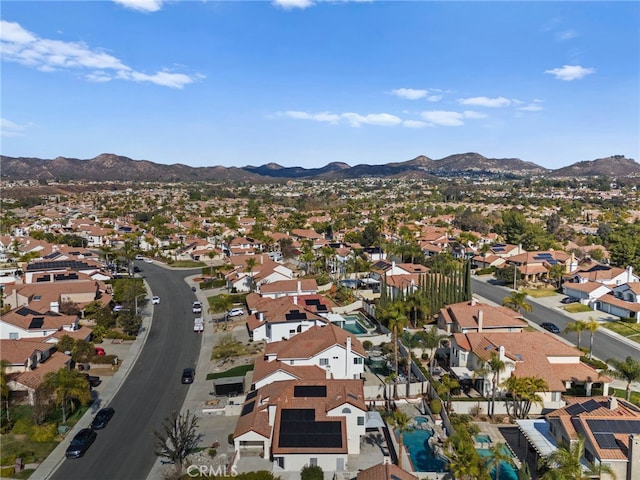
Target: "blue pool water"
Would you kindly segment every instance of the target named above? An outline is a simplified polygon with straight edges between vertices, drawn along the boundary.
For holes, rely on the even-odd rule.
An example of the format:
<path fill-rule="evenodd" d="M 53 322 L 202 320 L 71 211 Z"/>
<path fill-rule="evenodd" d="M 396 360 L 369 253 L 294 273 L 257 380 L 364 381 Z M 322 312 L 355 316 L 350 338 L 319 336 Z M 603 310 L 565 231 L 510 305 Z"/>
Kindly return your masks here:
<path fill-rule="evenodd" d="M 517 480 L 518 476 L 517 469 L 513 466 L 506 462 L 501 462 L 499 466 L 500 470 L 499 476 L 500 480 Z M 483 457 L 490 457 L 492 452 L 488 449 L 477 449 L 478 453 Z M 511 452 L 505 447 L 504 453 L 511 455 Z M 492 478 L 495 479 L 495 467 L 491 473 Z"/>
<path fill-rule="evenodd" d="M 475 441 L 478 443 L 487 444 L 491 444 L 491 439 L 489 435 L 483 434 L 479 434 L 475 436 Z"/>
<path fill-rule="evenodd" d="M 402 433 L 403 443 L 407 449 L 415 470 L 419 472 L 444 472 L 446 469 L 446 461 L 442 458 L 434 455 L 428 443 L 428 439 L 433 435 L 430 430 L 415 429 Z M 416 417 L 416 422 L 420 423 L 419 420 L 422 417 Z M 424 422 L 427 419 L 423 418 Z"/>
<path fill-rule="evenodd" d="M 367 331 L 358 321 L 353 319 L 349 319 L 349 317 L 345 317 L 346 321 L 341 321 L 333 322 L 341 328 L 355 335 L 367 334 Z"/>

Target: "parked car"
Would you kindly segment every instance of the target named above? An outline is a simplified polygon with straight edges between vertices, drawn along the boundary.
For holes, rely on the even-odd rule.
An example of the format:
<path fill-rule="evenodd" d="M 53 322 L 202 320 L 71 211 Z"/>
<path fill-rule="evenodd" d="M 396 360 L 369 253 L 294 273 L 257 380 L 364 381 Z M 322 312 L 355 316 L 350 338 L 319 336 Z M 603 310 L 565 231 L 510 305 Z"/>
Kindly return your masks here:
<path fill-rule="evenodd" d="M 157 305 L 155 304 L 160 304 L 160 297 L 158 296 L 153 296 L 152 299 L 152 304 Z"/>
<path fill-rule="evenodd" d="M 580 300 L 577 298 L 568 296 L 561 300 L 561 303 L 564 304 L 569 304 L 578 302 Z"/>
<path fill-rule="evenodd" d="M 192 312 L 195 313 L 201 313 L 202 311 L 202 306 L 201 302 L 197 301 L 194 301 L 192 307 Z"/>
<path fill-rule="evenodd" d="M 105 356 L 106 354 L 104 348 L 100 347 L 94 347 L 95 355 L 100 356 Z"/>
<path fill-rule="evenodd" d="M 196 286 L 192 286 L 191 289 L 193 292 L 196 292 L 197 290 Z"/>
<path fill-rule="evenodd" d="M 113 416 L 116 411 L 111 407 L 107 407 L 99 410 L 95 416 L 91 424 L 91 428 L 94 430 L 102 429 L 105 428 L 108 423 Z"/>
<path fill-rule="evenodd" d="M 90 386 L 91 388 L 96 387 L 100 385 L 101 384 L 101 380 L 99 376 L 95 376 L 87 374 L 84 374 L 84 375 Z"/>
<path fill-rule="evenodd" d="M 240 316 L 244 314 L 244 312 L 243 308 L 233 308 L 227 312 L 227 315 L 230 317 Z"/>
<path fill-rule="evenodd" d="M 153 260 L 150 258 L 146 258 L 145 257 L 144 262 L 149 263 L 153 263 Z"/>
<path fill-rule="evenodd" d="M 97 436 L 96 432 L 90 428 L 82 429 L 75 435 L 65 453 L 66 458 L 72 459 L 73 458 L 79 458 L 83 456 L 91 445 L 95 440 Z"/>
<path fill-rule="evenodd" d="M 542 324 L 541 322 L 541 327 L 550 332 L 555 334 L 559 334 L 561 332 L 560 331 L 559 327 L 554 324 L 550 322 L 543 322 Z"/>
<path fill-rule="evenodd" d="M 193 383 L 194 379 L 195 371 L 193 368 L 185 368 L 183 371 L 181 380 L 182 384 L 189 384 Z"/>

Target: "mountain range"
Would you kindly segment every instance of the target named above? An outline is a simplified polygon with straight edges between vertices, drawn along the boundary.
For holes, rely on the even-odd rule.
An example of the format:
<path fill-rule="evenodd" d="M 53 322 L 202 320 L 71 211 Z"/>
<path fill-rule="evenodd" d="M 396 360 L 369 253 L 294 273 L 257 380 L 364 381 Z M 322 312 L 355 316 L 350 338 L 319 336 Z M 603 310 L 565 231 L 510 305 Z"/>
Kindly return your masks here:
<path fill-rule="evenodd" d="M 515 158 L 487 158 L 477 153 L 455 154 L 436 160 L 421 155 L 409 161 L 378 165 L 360 164 L 353 166 L 339 162 L 330 163 L 321 168 L 285 167 L 272 163 L 259 166 L 231 167 L 216 166 L 194 167 L 179 163 L 168 165 L 155 163 L 147 160 L 134 160 L 128 157 L 105 153 L 90 159 L 81 159 L 61 157 L 50 159 L 0 156 L 0 178 L 4 180 L 79 181 L 190 182 L 200 181 L 237 182 L 247 181 L 261 183 L 290 179 L 325 180 L 335 180 L 368 177 L 378 177 L 404 179 L 414 178 L 459 177 L 511 178 L 544 177 L 555 178 L 568 177 L 572 178 L 602 176 L 614 178 L 621 177 L 640 176 L 640 165 L 635 160 L 618 155 L 587 161 L 583 161 L 557 169 L 547 169 L 536 164 Z"/>

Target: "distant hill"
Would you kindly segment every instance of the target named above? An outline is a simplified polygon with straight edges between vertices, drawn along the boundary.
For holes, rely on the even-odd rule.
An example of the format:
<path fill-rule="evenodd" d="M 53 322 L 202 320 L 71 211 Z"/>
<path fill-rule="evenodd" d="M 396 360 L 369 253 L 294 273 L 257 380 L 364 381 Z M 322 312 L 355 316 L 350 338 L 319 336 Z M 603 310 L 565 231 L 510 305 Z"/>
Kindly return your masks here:
<path fill-rule="evenodd" d="M 631 159 L 626 158 L 622 155 L 615 155 L 610 157 L 597 159 L 590 161 L 582 161 L 550 172 L 548 176 L 555 177 L 587 177 L 598 176 L 617 177 L 640 176 L 640 164 Z"/>
<path fill-rule="evenodd" d="M 247 181 L 257 183 L 290 179 L 321 179 L 328 180 L 351 179 L 363 177 L 412 178 L 425 178 L 465 176 L 479 176 L 499 178 L 522 178 L 535 176 L 564 177 L 581 177 L 598 176 L 619 177 L 640 175 L 640 165 L 633 160 L 618 155 L 591 161 L 584 161 L 555 170 L 546 169 L 534 163 L 514 158 L 487 158 L 477 153 L 454 154 L 438 160 L 433 160 L 425 156 L 419 156 L 411 160 L 380 165 L 358 164 L 352 167 L 345 163 L 333 162 L 321 168 L 285 167 L 272 163 L 260 166 L 232 167 L 215 166 L 205 167 L 192 167 L 179 163 L 170 165 L 160 164 L 145 160 L 134 160 L 128 157 L 105 153 L 88 160 L 60 157 L 51 160 L 47 159 L 0 156 L 0 175 L 3 180 L 86 181 L 182 182 L 209 181 L 230 182 Z"/>

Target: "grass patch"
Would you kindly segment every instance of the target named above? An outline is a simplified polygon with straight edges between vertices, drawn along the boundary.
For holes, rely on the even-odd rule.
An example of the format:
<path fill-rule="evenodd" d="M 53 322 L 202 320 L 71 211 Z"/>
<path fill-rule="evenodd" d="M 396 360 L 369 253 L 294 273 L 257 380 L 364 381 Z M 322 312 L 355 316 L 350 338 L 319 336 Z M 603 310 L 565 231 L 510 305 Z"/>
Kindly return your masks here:
<path fill-rule="evenodd" d="M 180 260 L 178 261 L 170 262 L 169 266 L 173 267 L 178 268 L 194 268 L 206 266 L 205 262 L 190 260 Z"/>
<path fill-rule="evenodd" d="M 0 460 L 1 465 L 13 465 L 16 457 L 22 458 L 23 463 L 41 463 L 51 453 L 58 444 L 58 442 L 49 442 L 39 443 L 30 441 L 26 435 L 3 434 L 2 437 L 2 454 Z"/>
<path fill-rule="evenodd" d="M 237 366 L 223 372 L 213 373 L 208 373 L 206 379 L 208 380 L 212 380 L 220 378 L 224 378 L 238 376 L 243 376 L 249 371 L 253 370 L 254 366 L 253 364 L 243 365 Z"/>
<path fill-rule="evenodd" d="M 640 392 L 634 391 L 632 389 L 630 397 L 630 402 L 640 407 Z M 622 389 L 610 388 L 609 391 L 612 392 L 613 390 L 614 395 L 619 398 L 625 399 L 626 397 L 626 390 Z"/>
<path fill-rule="evenodd" d="M 630 324 L 622 322 L 608 322 L 602 324 L 602 326 L 629 339 L 634 341 L 640 343 L 640 324 Z"/>
<path fill-rule="evenodd" d="M 526 289 L 520 290 L 523 292 L 532 297 L 537 298 L 551 297 L 557 295 L 556 291 L 554 289 L 548 288 L 544 288 L 546 289 Z"/>
<path fill-rule="evenodd" d="M 569 313 L 576 313 L 589 312 L 594 310 L 591 307 L 584 305 L 580 303 L 572 303 L 562 308 Z"/>

